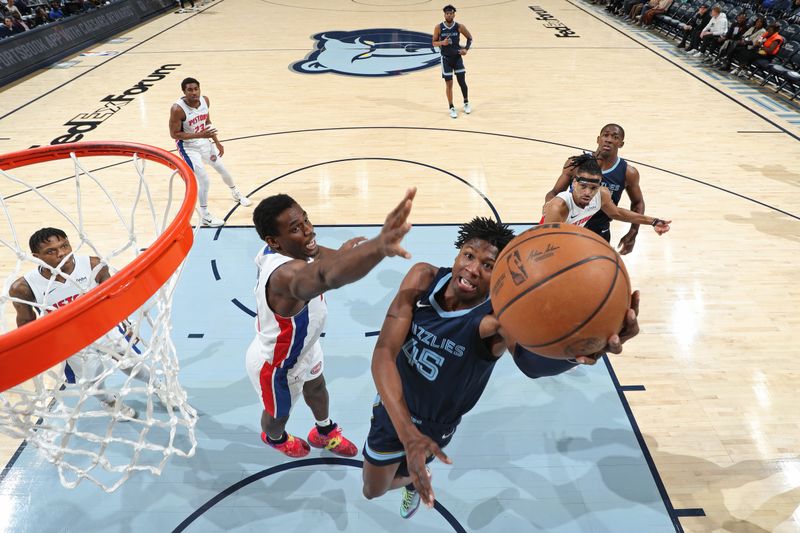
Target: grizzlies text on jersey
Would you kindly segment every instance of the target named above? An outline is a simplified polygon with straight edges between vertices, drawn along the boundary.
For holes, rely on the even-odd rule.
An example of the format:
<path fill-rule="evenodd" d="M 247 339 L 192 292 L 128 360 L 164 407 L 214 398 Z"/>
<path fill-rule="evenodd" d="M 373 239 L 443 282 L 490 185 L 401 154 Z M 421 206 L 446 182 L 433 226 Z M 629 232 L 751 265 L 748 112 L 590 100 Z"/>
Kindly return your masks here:
<path fill-rule="evenodd" d="M 396 361 L 403 386 L 404 396 L 411 414 L 419 419 L 440 424 L 457 424 L 462 416 L 473 408 L 483 392 L 497 360 L 479 335 L 479 324 L 484 317 L 492 312 L 491 302 L 487 300 L 471 309 L 445 312 L 436 301 L 435 295 L 444 290 L 452 275 L 450 268 L 440 268 L 426 294 L 416 302 L 411 327 Z"/>

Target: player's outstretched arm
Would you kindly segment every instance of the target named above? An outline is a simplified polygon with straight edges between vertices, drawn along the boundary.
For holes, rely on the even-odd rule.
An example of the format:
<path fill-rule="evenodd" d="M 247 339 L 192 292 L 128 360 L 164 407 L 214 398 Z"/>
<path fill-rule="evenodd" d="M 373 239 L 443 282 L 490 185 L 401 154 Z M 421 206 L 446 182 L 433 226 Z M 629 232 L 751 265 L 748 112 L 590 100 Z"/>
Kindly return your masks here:
<path fill-rule="evenodd" d="M 600 193 L 602 196 L 602 201 L 601 210 L 611 218 L 615 220 L 637 224 L 644 224 L 653 226 L 654 230 L 660 235 L 669 232 L 671 220 L 665 220 L 641 214 L 616 206 L 611 199 L 609 191 L 605 188 L 601 188 Z"/>
<path fill-rule="evenodd" d="M 380 233 L 377 237 L 356 244 L 357 239 L 349 241 L 355 244 L 349 247 L 344 246 L 335 252 L 325 254 L 320 260 L 309 263 L 293 261 L 275 271 L 272 276 L 270 283 L 279 293 L 300 301 L 308 301 L 327 291 L 359 280 L 375 267 L 383 258 L 397 256 L 408 258 L 412 257 L 401 245 L 401 241 L 411 228 L 407 221 L 416 191 L 416 187 L 407 190 L 403 199 L 387 216 Z"/>
<path fill-rule="evenodd" d="M 417 263 L 407 274 L 390 306 L 383 323 L 373 354 L 371 369 L 378 392 L 401 442 L 404 446 L 409 473 L 422 501 L 427 507 L 432 507 L 435 498 L 425 463 L 427 457 L 432 455 L 449 464 L 452 462 L 433 440 L 421 433 L 411 421 L 411 416 L 404 397 L 400 375 L 397 369 L 396 360 L 411 327 L 414 306 L 435 277 L 436 267 L 426 263 Z"/>
<path fill-rule="evenodd" d="M 640 177 L 637 169 L 629 164 L 627 167 L 625 181 L 625 189 L 631 203 L 630 208 L 631 211 L 641 214 L 645 214 L 645 204 L 642 192 L 639 183 Z M 622 256 L 632 252 L 638 232 L 639 224 L 631 224 L 629 231 L 621 238 L 617 249 Z"/>

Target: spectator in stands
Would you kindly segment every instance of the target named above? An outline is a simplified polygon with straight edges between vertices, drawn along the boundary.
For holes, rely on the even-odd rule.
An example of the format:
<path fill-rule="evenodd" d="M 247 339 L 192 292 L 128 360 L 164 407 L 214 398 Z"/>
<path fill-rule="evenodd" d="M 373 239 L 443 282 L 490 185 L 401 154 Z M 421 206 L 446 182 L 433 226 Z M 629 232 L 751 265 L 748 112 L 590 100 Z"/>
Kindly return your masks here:
<path fill-rule="evenodd" d="M 721 65 L 719 68 L 723 71 L 729 71 L 731 68 L 732 57 L 738 50 L 756 47 L 760 46 L 763 40 L 763 36 L 766 32 L 766 25 L 764 17 L 759 16 L 756 20 L 753 26 L 746 30 L 741 37 L 728 46 L 725 50 L 720 52 Z"/>
<path fill-rule="evenodd" d="M 609 0 L 606 7 L 606 10 L 613 14 L 619 14 L 623 4 L 623 0 Z"/>
<path fill-rule="evenodd" d="M 800 0 L 794 0 L 793 6 L 791 11 L 785 18 L 789 24 L 800 24 Z"/>
<path fill-rule="evenodd" d="M 700 33 L 706 26 L 710 20 L 711 16 L 708 9 L 708 5 L 704 3 L 699 6 L 697 12 L 688 24 L 682 24 L 683 37 L 677 48 L 682 48 L 686 47 L 685 51 L 688 52 L 697 47 L 700 39 Z"/>
<path fill-rule="evenodd" d="M 64 17 L 64 15 L 59 2 L 55 0 L 50 4 L 51 8 L 48 14 L 48 18 L 52 21 L 58 20 Z"/>
<path fill-rule="evenodd" d="M 40 6 L 36 8 L 33 20 L 32 21 L 32 27 L 37 27 L 46 24 L 50 21 L 47 11 L 45 11 L 44 7 Z"/>
<path fill-rule="evenodd" d="M 30 8 L 25 0 L 14 0 L 14 5 L 16 6 L 23 16 L 30 14 L 33 10 Z"/>
<path fill-rule="evenodd" d="M 751 76 L 750 67 L 753 62 L 758 59 L 767 59 L 771 61 L 778 53 L 785 39 L 779 34 L 780 26 L 780 22 L 773 22 L 767 26 L 767 29 L 763 36 L 763 40 L 760 45 L 752 48 L 739 49 L 734 53 L 733 58 L 740 66 L 734 74 L 745 77 Z"/>
<path fill-rule="evenodd" d="M 634 8 L 645 4 L 648 0 L 623 0 L 622 14 L 625 15 L 624 19 L 627 20 L 632 19 L 631 14 Z"/>
<path fill-rule="evenodd" d="M 792 0 L 762 0 L 760 4 L 760 10 L 766 12 L 771 13 L 774 15 L 779 16 L 784 13 L 791 11 L 792 7 Z"/>
<path fill-rule="evenodd" d="M 720 40 L 718 49 L 715 47 L 710 49 L 711 53 L 716 48 L 716 54 L 711 54 L 703 61 L 715 64 L 721 64 L 729 47 L 732 47 L 740 39 L 747 29 L 747 16 L 746 12 L 741 12 L 736 16 L 735 20 L 731 23 L 725 36 Z"/>
<path fill-rule="evenodd" d="M 184 13 L 188 11 L 198 11 L 198 8 L 196 8 L 193 0 L 188 0 L 189 4 L 190 4 L 190 8 L 185 8 L 185 4 L 186 0 L 178 0 L 179 8 L 179 13 Z"/>
<path fill-rule="evenodd" d="M 11 35 L 12 35 L 13 25 L 10 17 L 4 17 L 3 25 L 0 28 L 0 39 L 2 39 Z"/>
<path fill-rule="evenodd" d="M 22 18 L 17 15 L 12 17 L 12 23 L 14 27 L 18 29 L 18 32 L 28 31 L 31 28 L 27 25 Z"/>
<path fill-rule="evenodd" d="M 70 0 L 65 4 L 64 8 L 68 15 L 78 14 L 89 11 L 95 8 L 95 7 L 92 3 L 85 0 Z"/>
<path fill-rule="evenodd" d="M 3 21 L 3 23 L 0 27 L 0 39 L 12 36 L 25 30 L 20 27 L 15 25 L 13 17 L 9 16 L 6 16 Z"/>
<path fill-rule="evenodd" d="M 721 12 L 721 6 L 717 4 L 712 7 L 711 12 L 711 17 L 708 23 L 703 29 L 700 34 L 700 48 L 692 55 L 695 57 L 701 57 L 711 46 L 711 51 L 715 50 L 724 40 L 728 30 L 728 23 L 726 14 Z"/>
<path fill-rule="evenodd" d="M 13 17 L 16 15 L 23 16 L 19 9 L 15 4 L 14 0 L 6 0 L 6 4 L 3 9 L 4 13 L 4 16 L 9 17 Z"/>
<path fill-rule="evenodd" d="M 658 0 L 650 0 L 645 3 L 640 3 L 633 6 L 630 11 L 629 18 L 631 22 L 636 22 L 636 20 L 640 18 L 646 11 L 656 7 Z"/>
<path fill-rule="evenodd" d="M 647 10 L 647 12 L 643 14 L 640 20 L 640 25 L 644 27 L 648 27 L 652 25 L 656 16 L 665 13 L 671 6 L 674 0 L 659 0 L 657 4 L 654 8 Z"/>

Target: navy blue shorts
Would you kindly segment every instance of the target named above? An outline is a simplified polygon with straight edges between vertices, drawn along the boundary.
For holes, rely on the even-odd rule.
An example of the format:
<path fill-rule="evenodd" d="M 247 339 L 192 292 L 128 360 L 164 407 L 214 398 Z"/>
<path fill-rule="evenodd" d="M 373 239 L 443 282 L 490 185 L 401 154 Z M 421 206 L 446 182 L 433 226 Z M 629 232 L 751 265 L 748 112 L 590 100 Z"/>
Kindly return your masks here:
<path fill-rule="evenodd" d="M 585 227 L 590 230 L 594 232 L 603 238 L 610 243 L 611 236 L 610 231 L 610 221 L 606 220 L 602 220 L 598 222 L 591 219 L 586 223 Z"/>
<path fill-rule="evenodd" d="M 388 413 L 378 397 L 373 405 L 373 414 L 367 441 L 362 451 L 365 460 L 374 465 L 381 466 L 400 463 L 399 475 L 408 475 L 404 447 L 397 434 Z M 434 440 L 440 448 L 444 448 L 450 441 L 456 430 L 458 423 L 452 424 L 440 424 L 411 418 L 420 432 Z M 430 463 L 435 457 L 429 457 L 425 463 Z"/>
<path fill-rule="evenodd" d="M 445 56 L 441 56 L 442 78 L 446 80 L 451 80 L 454 73 L 465 73 L 465 68 L 463 60 L 463 56 L 459 55 L 451 56 Z"/>

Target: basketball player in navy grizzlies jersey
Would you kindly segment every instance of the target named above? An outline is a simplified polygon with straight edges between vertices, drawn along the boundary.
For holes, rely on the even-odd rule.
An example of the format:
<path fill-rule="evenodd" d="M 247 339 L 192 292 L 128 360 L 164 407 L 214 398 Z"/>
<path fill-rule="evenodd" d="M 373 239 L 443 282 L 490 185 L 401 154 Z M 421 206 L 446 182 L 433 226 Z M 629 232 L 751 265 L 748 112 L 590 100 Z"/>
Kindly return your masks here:
<path fill-rule="evenodd" d="M 669 231 L 671 221 L 647 216 L 619 207 L 612 201 L 611 194 L 606 187 L 601 186 L 602 172 L 593 154 L 582 154 L 571 158 L 575 171 L 570 190 L 561 192 L 546 203 L 543 209 L 543 216 L 540 223 L 566 223 L 580 226 L 584 226 L 599 213 L 603 213 L 611 219 L 636 224 L 652 225 L 657 234 L 661 235 Z"/>
<path fill-rule="evenodd" d="M 326 449 L 339 455 L 351 457 L 357 454 L 358 448 L 344 437 L 341 429 L 329 417 L 329 397 L 323 374 L 323 355 L 319 341 L 327 315 L 327 307 L 323 295 L 326 291 L 360 280 L 385 257 L 400 256 L 411 257 L 399 244 L 411 227 L 407 222 L 416 189 L 409 189 L 404 198 L 388 215 L 379 235 L 368 241 L 361 237 L 347 241 L 338 251 L 317 245 L 313 226 L 305 212 L 289 195 L 281 194 L 262 199 L 253 214 L 254 224 L 260 238 L 265 242 L 256 259 L 258 269 L 256 335 L 247 351 L 246 364 L 248 375 L 263 404 L 261 420 L 261 438 L 264 443 L 290 457 L 297 458 L 308 454 L 311 446 Z M 308 442 L 284 431 L 291 412 L 301 394 L 311 409 L 316 421 L 308 436 Z"/>
<path fill-rule="evenodd" d="M 389 490 L 404 487 L 400 515 L 407 519 L 416 512 L 421 499 L 430 508 L 435 500 L 426 464 L 436 457 L 446 463 L 452 463 L 441 449 L 450 442 L 463 415 L 474 407 L 484 390 L 496 362 L 509 346 L 516 358 L 537 360 L 519 362 L 518 366 L 531 377 L 556 374 L 573 368 L 575 364 L 594 364 L 599 354 L 578 357 L 574 362 L 559 361 L 552 365 L 542 364 L 543 357 L 519 349 L 512 339 L 504 338 L 500 325 L 493 315 L 489 294 L 491 273 L 497 256 L 513 237 L 513 233 L 507 226 L 486 218 L 476 218 L 460 227 L 456 247 L 459 251 L 452 268 L 439 268 L 423 262 L 414 265 L 406 276 L 389 308 L 373 353 L 372 372 L 379 393 L 374 405 L 370 431 L 364 448 L 363 495 L 369 499 L 381 496 Z M 622 333 L 611 337 L 605 351 L 620 353 L 621 344 L 637 333 L 638 292 L 636 293 Z"/>
<path fill-rule="evenodd" d="M 643 215 L 645 211 L 645 204 L 639 184 L 639 174 L 637 169 L 618 156 L 618 151 L 624 144 L 625 133 L 622 127 L 616 124 L 607 124 L 602 129 L 597 139 L 598 146 L 594 154 L 600 164 L 603 176 L 602 185 L 608 189 L 614 204 L 618 205 L 624 189 L 631 201 L 630 210 Z M 575 173 L 575 167 L 570 157 L 565 164 L 560 175 L 553 188 L 545 197 L 545 202 L 549 201 L 558 193 L 567 190 Z M 595 214 L 585 227 L 593 231 L 610 242 L 610 218 L 602 211 Z M 627 234 L 622 237 L 618 246 L 619 253 L 623 255 L 630 253 L 634 247 L 639 225 L 633 222 Z"/>
<path fill-rule="evenodd" d="M 193 78 L 187 78 L 182 81 L 181 86 L 184 96 L 174 103 L 170 113 L 169 128 L 171 137 L 176 140 L 176 144 L 181 155 L 192 169 L 197 179 L 198 187 L 198 197 L 202 226 L 219 227 L 224 222 L 210 214 L 207 208 L 208 200 L 209 178 L 203 163 L 209 163 L 221 176 L 228 187 L 234 200 L 243 206 L 250 206 L 252 202 L 241 194 L 223 163 L 224 148 L 217 136 L 218 132 L 212 125 L 209 110 L 210 102 L 207 96 L 201 96 L 199 82 Z"/>
<path fill-rule="evenodd" d="M 472 43 L 472 37 L 466 27 L 454 21 L 456 9 L 453 5 L 448 5 L 443 8 L 445 20 L 434 28 L 432 46 L 440 48 L 442 68 L 442 76 L 446 84 L 446 91 L 449 107 L 449 113 L 452 118 L 457 118 L 458 114 L 453 104 L 452 85 L 452 80 L 454 73 L 462 93 L 465 113 L 471 113 L 471 107 L 468 100 L 468 90 L 465 78 L 465 69 L 462 56 L 466 55 Z M 464 35 L 466 42 L 464 47 L 460 47 L 460 35 Z"/>
<path fill-rule="evenodd" d="M 66 233 L 60 229 L 47 227 L 37 231 L 29 238 L 29 245 L 32 255 L 46 265 L 40 266 L 14 281 L 9 290 L 16 313 L 16 327 L 21 327 L 43 315 L 67 305 L 101 283 L 110 278 L 109 268 L 98 257 L 74 254 Z M 86 350 L 68 358 L 65 367 L 65 378 L 68 383 L 74 383 L 82 379 L 95 379 L 105 370 L 99 354 Z M 130 341 L 134 343 L 132 349 L 137 350 L 134 342 L 121 325 L 106 334 L 122 350 Z M 95 385 L 98 391 L 97 396 L 105 410 L 115 412 L 117 399 L 113 394 L 103 393 L 104 384 L 100 382 Z M 140 366 L 132 378 L 146 383 L 150 383 L 150 371 Z M 136 412 L 124 404 L 119 406 L 120 414 L 128 418 L 136 418 Z M 162 403 L 165 403 L 163 383 L 154 379 L 155 391 Z M 132 374 L 132 368 L 122 369 L 127 376 Z"/>

